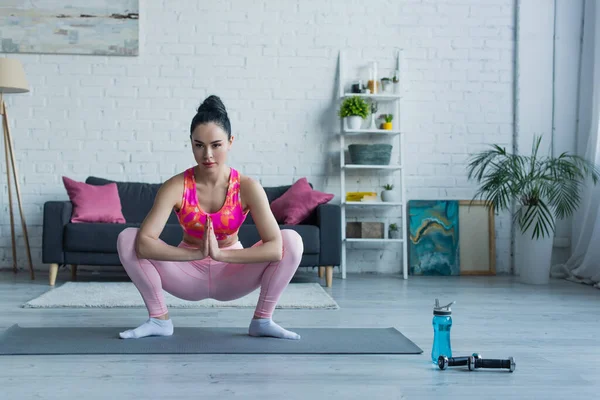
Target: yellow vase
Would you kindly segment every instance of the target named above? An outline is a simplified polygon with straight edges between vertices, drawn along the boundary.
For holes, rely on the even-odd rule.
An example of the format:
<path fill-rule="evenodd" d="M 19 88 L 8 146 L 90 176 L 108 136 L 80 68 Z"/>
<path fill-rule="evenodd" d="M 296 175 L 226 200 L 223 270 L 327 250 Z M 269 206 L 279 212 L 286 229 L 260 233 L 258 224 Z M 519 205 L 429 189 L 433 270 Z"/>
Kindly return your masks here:
<path fill-rule="evenodd" d="M 382 129 L 385 130 L 392 130 L 392 122 L 384 122 L 382 125 Z"/>

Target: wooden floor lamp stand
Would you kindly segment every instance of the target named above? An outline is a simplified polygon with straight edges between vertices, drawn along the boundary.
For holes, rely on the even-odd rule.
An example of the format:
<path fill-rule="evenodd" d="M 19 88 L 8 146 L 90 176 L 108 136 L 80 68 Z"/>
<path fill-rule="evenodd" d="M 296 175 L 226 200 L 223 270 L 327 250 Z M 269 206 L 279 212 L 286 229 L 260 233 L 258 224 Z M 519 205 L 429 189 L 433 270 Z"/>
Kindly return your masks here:
<path fill-rule="evenodd" d="M 0 92 L 0 113 L 2 116 L 2 121 L 4 136 L 5 158 L 6 162 L 7 180 L 10 220 L 12 245 L 13 265 L 13 272 L 17 273 L 17 263 L 16 246 L 15 227 L 13 213 L 11 182 L 11 178 L 10 171 L 12 166 L 13 174 L 20 214 L 21 218 L 21 222 L 29 264 L 31 279 L 34 280 L 35 278 L 30 249 L 28 235 L 25 218 L 22 205 L 21 195 L 13 147 L 8 122 L 6 107 Z"/>

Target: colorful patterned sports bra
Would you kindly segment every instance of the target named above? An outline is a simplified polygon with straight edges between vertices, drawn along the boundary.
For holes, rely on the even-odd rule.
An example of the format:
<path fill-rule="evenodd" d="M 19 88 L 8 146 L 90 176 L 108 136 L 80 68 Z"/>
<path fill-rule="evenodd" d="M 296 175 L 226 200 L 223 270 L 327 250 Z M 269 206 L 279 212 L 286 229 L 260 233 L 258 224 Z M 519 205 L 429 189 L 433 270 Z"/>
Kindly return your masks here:
<path fill-rule="evenodd" d="M 215 213 L 207 213 L 202 210 L 198 202 L 196 183 L 194 173 L 194 167 L 187 169 L 184 173 L 184 189 L 182 201 L 182 205 L 179 211 L 175 211 L 183 230 L 188 234 L 195 237 L 202 238 L 204 233 L 207 215 L 211 217 L 215 234 L 217 240 L 223 240 L 237 233 L 249 212 L 243 210 L 240 199 L 240 182 L 238 170 L 231 168 L 229 183 L 226 198 L 224 204 L 220 210 Z"/>

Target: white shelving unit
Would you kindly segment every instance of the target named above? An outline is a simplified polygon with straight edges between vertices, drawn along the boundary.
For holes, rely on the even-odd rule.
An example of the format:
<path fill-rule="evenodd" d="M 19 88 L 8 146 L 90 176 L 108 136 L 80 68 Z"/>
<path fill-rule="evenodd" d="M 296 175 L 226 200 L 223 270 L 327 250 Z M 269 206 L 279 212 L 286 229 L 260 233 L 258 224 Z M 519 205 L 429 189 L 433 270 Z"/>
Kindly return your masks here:
<path fill-rule="evenodd" d="M 340 50 L 338 67 L 339 85 L 339 107 L 344 99 L 354 96 L 358 96 L 376 101 L 381 104 L 385 103 L 392 104 L 395 108 L 393 130 L 368 129 L 347 129 L 342 118 L 340 121 L 340 180 L 342 246 L 341 269 L 342 279 L 346 279 L 346 256 L 348 243 L 379 243 L 383 245 L 401 245 L 403 278 L 407 279 L 408 275 L 407 226 L 405 207 L 406 197 L 405 181 L 403 165 L 404 159 L 404 135 L 400 126 L 400 106 L 401 94 L 394 93 L 360 94 L 347 92 L 345 86 L 348 82 L 345 75 L 345 61 L 344 52 Z M 395 185 L 395 190 L 401 191 L 401 202 L 368 201 L 362 202 L 346 201 L 346 174 L 357 170 L 389 170 L 390 174 L 400 173 L 400 186 Z M 387 208 L 397 210 L 401 219 L 401 239 L 390 239 L 385 232 L 383 239 L 350 238 L 346 238 L 347 210 L 366 207 L 373 207 L 378 209 Z M 399 148 L 399 160 L 389 165 L 369 165 L 347 164 L 345 158 L 346 140 L 350 141 L 354 138 L 375 135 L 392 139 Z M 400 63 L 402 51 L 397 54 L 397 68 L 401 74 Z M 369 187 L 363 191 L 372 191 Z"/>

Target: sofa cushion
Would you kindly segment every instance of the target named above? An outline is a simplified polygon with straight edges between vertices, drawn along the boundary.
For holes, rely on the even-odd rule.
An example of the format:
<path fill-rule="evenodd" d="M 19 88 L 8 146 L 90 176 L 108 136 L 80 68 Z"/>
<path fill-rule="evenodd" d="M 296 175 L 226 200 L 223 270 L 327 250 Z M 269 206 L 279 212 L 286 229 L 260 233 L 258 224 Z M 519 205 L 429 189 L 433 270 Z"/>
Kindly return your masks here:
<path fill-rule="evenodd" d="M 275 200 L 280 197 L 292 187 L 292 185 L 282 185 L 284 186 L 264 187 L 264 189 L 268 199 L 269 203 L 271 203 Z M 311 188 L 313 188 L 312 184 L 308 183 Z"/>
<path fill-rule="evenodd" d="M 295 182 L 285 193 L 270 204 L 273 213 L 278 222 L 291 225 L 295 225 L 300 223 L 310 216 L 319 205 L 327 203 L 333 199 L 334 195 L 315 190 L 309 185 L 307 179 L 303 177 Z"/>
<path fill-rule="evenodd" d="M 73 207 L 70 221 L 74 223 L 90 222 L 109 223 L 119 223 L 121 224 L 126 222 L 122 213 L 120 199 L 115 182 L 104 185 L 93 185 L 76 181 L 65 176 L 62 176 L 63 183 Z"/>
<path fill-rule="evenodd" d="M 291 188 L 292 185 L 284 185 L 282 186 L 264 187 L 264 189 L 270 204 L 274 201 L 280 197 L 287 191 Z M 316 219 L 314 213 L 311 216 L 301 223 L 308 223 L 306 224 L 316 225 Z M 254 221 L 252 217 L 252 213 L 250 212 L 245 219 L 244 224 L 255 225 Z M 313 187 L 311 183 L 309 183 L 310 187 Z"/>
<path fill-rule="evenodd" d="M 304 254 L 320 254 L 320 231 L 318 227 L 313 225 L 279 225 L 280 229 L 291 229 L 299 233 L 302 238 L 304 246 Z M 260 236 L 255 225 L 245 224 L 240 227 L 239 234 L 239 240 L 245 248 L 252 246 L 260 240 Z"/>
<path fill-rule="evenodd" d="M 70 223 L 65 226 L 64 237 L 64 250 L 74 252 L 100 252 L 117 253 L 117 238 L 121 231 L 128 227 L 138 227 L 141 225 L 132 223 L 120 224 L 88 223 Z M 179 244 L 183 237 L 183 232 L 179 224 L 167 224 L 164 229 L 160 237 L 164 241 L 169 244 L 175 246 Z"/>
<path fill-rule="evenodd" d="M 158 183 L 124 182 L 114 181 L 92 176 L 86 178 L 86 183 L 93 185 L 104 185 L 112 182 L 116 183 L 122 207 L 122 213 L 128 223 L 141 223 L 152 208 L 157 193 L 162 184 Z M 176 214 L 172 210 L 167 223 L 174 224 L 178 223 Z"/>

